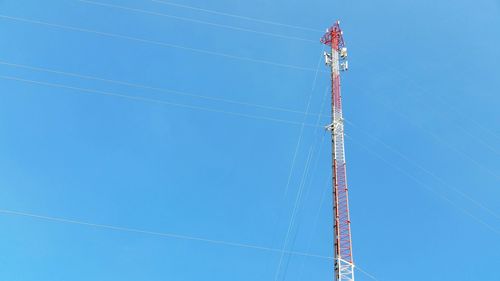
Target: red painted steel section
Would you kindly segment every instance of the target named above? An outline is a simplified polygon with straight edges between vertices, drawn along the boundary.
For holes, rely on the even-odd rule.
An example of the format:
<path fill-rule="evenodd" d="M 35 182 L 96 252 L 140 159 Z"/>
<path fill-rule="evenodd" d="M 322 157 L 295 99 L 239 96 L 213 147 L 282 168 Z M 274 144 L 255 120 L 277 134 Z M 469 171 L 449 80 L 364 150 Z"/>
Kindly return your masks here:
<path fill-rule="evenodd" d="M 321 43 L 332 47 L 334 51 L 339 51 L 343 46 L 344 48 L 344 42 L 342 34 L 342 30 L 340 28 L 340 23 L 336 22 L 333 26 L 329 28 L 325 34 L 321 39 Z"/>

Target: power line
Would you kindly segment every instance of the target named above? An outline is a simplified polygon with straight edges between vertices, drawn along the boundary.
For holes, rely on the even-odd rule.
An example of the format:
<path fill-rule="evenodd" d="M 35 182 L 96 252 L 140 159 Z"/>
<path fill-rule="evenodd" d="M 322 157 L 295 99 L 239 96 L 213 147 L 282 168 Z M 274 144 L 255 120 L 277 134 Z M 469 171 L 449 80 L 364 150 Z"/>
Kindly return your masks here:
<path fill-rule="evenodd" d="M 367 131 L 360 128 L 351 121 L 346 119 L 345 120 L 346 122 L 366 135 L 383 145 L 390 150 L 397 154 L 406 161 L 410 163 L 438 181 L 442 184 L 477 206 L 486 211 L 498 219 L 500 218 L 500 217 L 496 212 L 474 199 L 469 195 L 461 191 L 445 181 L 440 177 L 439 177 L 432 172 L 421 165 L 415 161 L 405 155 L 398 150 L 384 142 L 380 138 L 376 137 Z"/>
<path fill-rule="evenodd" d="M 323 146 L 322 146 L 324 138 L 326 134 L 323 134 L 323 136 L 318 143 L 319 148 L 316 159 L 312 165 L 313 169 L 311 174 L 309 177 L 309 182 L 307 176 L 301 180 L 301 184 L 304 187 L 308 187 L 305 194 L 304 201 L 308 201 L 307 200 L 310 194 L 311 186 L 310 186 L 313 181 L 317 165 L 319 161 L 321 153 Z M 283 273 L 282 280 L 285 280 L 288 270 L 291 258 L 289 256 L 284 267 Z M 300 219 L 297 224 L 297 230 L 290 244 L 290 249 L 293 249 L 298 235 L 298 231 L 300 224 Z M 312 154 L 311 155 L 311 161 L 314 157 L 314 153 L 317 149 L 313 148 L 314 144 L 311 147 Z M 294 220 L 292 223 L 292 229 L 296 224 Z M 301 212 L 298 208 L 297 213 Z M 311 167 L 306 168 L 309 170 Z"/>
<path fill-rule="evenodd" d="M 118 93 L 97 90 L 84 88 L 76 87 L 60 84 L 46 82 L 26 79 L 10 76 L 6 76 L 0 75 L 0 79 L 12 80 L 15 81 L 52 87 L 96 94 L 127 99 L 136 100 L 153 103 L 174 106 L 186 108 L 196 110 L 200 110 L 209 112 L 222 113 L 236 116 L 249 118 L 283 123 L 297 125 L 302 125 L 302 123 L 298 122 L 275 118 L 252 115 L 214 109 L 203 107 L 170 102 L 159 100 L 142 97 L 126 95 Z M 306 124 L 306 126 L 312 127 L 316 126 L 311 124 Z"/>
<path fill-rule="evenodd" d="M 315 234 L 321 212 L 327 192 L 330 188 L 328 182 L 331 180 L 329 176 L 327 180 L 326 180 L 324 185 L 325 187 L 321 193 L 321 197 L 320 202 L 317 209 L 315 217 L 313 221 L 313 226 L 310 233 L 309 238 L 307 245 L 307 251 L 310 251 L 313 239 L 314 234 Z M 299 270 L 298 279 L 300 281 L 302 280 L 302 275 L 304 264 L 304 262 L 302 262 Z"/>
<path fill-rule="evenodd" d="M 500 177 L 499 175 L 466 153 L 461 150 L 454 147 L 450 145 L 448 141 L 445 140 L 430 130 L 426 127 L 419 124 L 410 118 L 409 118 L 407 114 L 400 111 L 392 106 L 388 105 L 384 102 L 379 99 L 373 99 L 377 102 L 387 107 L 400 116 L 407 120 L 407 122 L 418 128 L 422 131 L 426 133 L 439 142 L 453 151 L 458 155 L 459 153 L 464 158 L 473 163 L 480 168 L 481 168 L 486 172 L 494 177 L 498 180 Z M 362 94 L 367 92 L 360 87 L 354 86 L 358 88 Z"/>
<path fill-rule="evenodd" d="M 229 13 L 213 10 L 207 9 L 191 6 L 164 1 L 153 0 L 151 1 L 171 6 L 203 12 L 208 13 L 245 20 L 250 21 L 266 24 L 284 27 L 302 30 L 317 32 L 323 32 L 323 30 L 319 30 L 317 29 L 300 26 L 277 22 L 273 21 L 265 20 L 252 17 L 245 16 Z"/>
<path fill-rule="evenodd" d="M 473 116 L 469 115 L 467 116 L 467 120 L 471 121 L 477 127 L 483 129 L 483 131 L 487 132 L 488 133 L 492 136 L 499 140 L 500 140 L 500 135 L 486 127 L 478 121 L 473 118 Z M 437 96 L 437 98 L 445 107 L 446 108 L 450 109 L 455 112 L 460 112 L 460 110 L 456 108 L 458 107 L 452 105 L 448 102 L 445 101 L 441 96 Z"/>
<path fill-rule="evenodd" d="M 411 124 L 416 127 L 425 132 L 436 140 L 455 152 L 456 154 L 460 154 L 471 162 L 475 164 L 494 177 L 498 180 L 500 179 L 500 176 L 466 153 L 452 146 L 445 140 L 438 135 L 428 129 L 428 128 L 417 123 L 407 116 L 407 114 L 400 111 L 390 106 L 383 102 L 378 99 L 374 99 L 379 103 L 388 107 L 394 112 L 405 119 Z M 367 91 L 362 90 L 363 93 Z"/>
<path fill-rule="evenodd" d="M 303 71 L 314 72 L 314 68 L 305 67 L 275 62 L 261 59 L 257 59 L 229 54 L 225 53 L 190 47 L 169 43 L 124 35 L 93 30 L 82 28 L 59 24 L 56 24 L 42 21 L 4 15 L 0 14 L 0 18 L 21 22 L 35 24 L 68 30 L 80 32 L 121 39 L 144 43 L 156 45 L 164 47 L 173 48 L 194 52 L 227 58 L 231 59 L 244 61 L 268 65 L 284 68 L 299 70 Z"/>
<path fill-rule="evenodd" d="M 405 155 L 393 147 L 383 142 L 366 131 L 367 130 L 359 129 L 364 133 L 375 139 L 407 161 L 417 167 L 443 184 L 447 186 L 454 191 L 464 198 L 486 211 L 498 219 L 499 215 L 494 211 L 478 201 L 474 199 L 469 195 L 455 188 L 433 173 Z M 490 174 L 498 178 L 498 175 L 489 169 L 484 166 L 473 158 L 462 151 L 455 148 L 451 146 L 448 142 L 426 128 L 423 127 L 413 121 L 405 114 L 401 112 L 398 109 L 388 105 L 379 99 L 375 99 L 377 102 L 386 106 L 396 113 L 401 116 L 414 126 L 420 128 L 424 132 L 428 134 L 458 154 L 461 154 L 470 161 Z M 367 92 L 359 87 L 355 86 L 363 93 Z M 349 123 L 354 126 L 356 125 L 351 121 L 345 120 Z M 420 91 L 426 91 L 426 89 L 420 87 Z M 406 79 L 413 82 L 414 81 L 408 78 Z M 406 78 L 402 76 L 400 77 Z"/>
<path fill-rule="evenodd" d="M 384 162 L 389 166 L 397 170 L 408 177 L 420 186 L 423 187 L 432 193 L 436 195 L 464 213 L 465 214 L 484 226 L 496 234 L 500 234 L 500 231 L 495 228 L 472 214 L 468 211 L 463 208 L 456 205 L 453 201 L 434 190 L 435 189 L 423 182 L 405 170 L 393 164 L 377 153 L 363 144 L 355 140 L 348 135 L 346 135 L 352 142 L 360 146 L 371 153 Z"/>
<path fill-rule="evenodd" d="M 80 2 L 100 6 L 130 11 L 140 13 L 156 16 L 163 17 L 189 22 L 211 26 L 246 32 L 268 36 L 284 39 L 313 43 L 317 43 L 318 42 L 313 40 L 292 36 L 282 35 L 282 34 L 266 32 L 250 29 L 238 27 L 231 25 L 222 24 L 211 22 L 201 20 L 178 16 L 161 13 L 140 9 L 117 5 L 99 2 L 83 0 L 76 0 Z"/>
<path fill-rule="evenodd" d="M 299 141 L 296 146 L 293 159 L 292 162 L 292 167 L 289 173 L 289 175 L 287 183 L 287 187 L 285 193 L 285 198 L 287 194 L 287 192 L 291 178 L 293 170 L 293 168 L 296 156 L 298 152 L 298 147 L 300 146 L 300 142 L 302 134 L 302 130 L 301 133 L 299 135 Z M 328 89 L 326 89 L 325 93 L 323 96 L 323 100 L 322 100 L 320 113 L 318 115 L 318 120 L 316 124 L 317 125 L 319 124 L 319 120 L 322 115 L 323 110 L 323 106 L 325 102 L 327 94 L 328 94 Z M 316 160 L 315 166 L 316 166 L 319 158 L 319 156 Z M 321 146 L 322 141 L 321 139 L 320 144 Z M 321 129 L 323 129 L 324 128 L 318 127 Z M 285 244 L 283 247 L 284 247 L 287 245 Z M 308 106 L 309 108 L 309 104 L 308 102 Z M 321 151 L 321 147 L 320 145 L 320 149 Z M 300 182 L 302 183 L 302 179 Z M 279 212 L 282 213 L 283 211 Z M 300 190 L 300 185 L 299 188 Z M 277 219 L 276 222 L 277 224 Z"/>
<path fill-rule="evenodd" d="M 210 239 L 199 237 L 180 234 L 145 230 L 141 229 L 124 227 L 105 224 L 100 224 L 77 220 L 58 217 L 41 215 L 25 212 L 13 211 L 15 210 L 0 209 L 0 213 L 7 215 L 13 215 L 15 216 L 28 217 L 48 221 L 92 227 L 123 232 L 151 235 L 169 238 L 202 242 L 227 246 L 251 249 L 272 252 L 281 253 L 281 249 L 267 247 L 249 244 L 234 242 Z M 288 251 L 287 254 L 330 260 L 334 258 L 325 256 L 301 252 Z"/>
<path fill-rule="evenodd" d="M 295 200 L 290 220 L 287 231 L 285 237 L 282 249 L 284 250 L 287 246 L 290 233 L 295 223 L 295 219 L 302 195 L 303 190 L 305 186 L 306 179 L 309 172 L 310 165 L 315 148 L 315 142 L 314 141 L 310 147 L 302 177 L 299 184 L 299 188 Z M 317 74 L 318 74 L 322 59 L 322 55 L 318 62 L 317 67 L 317 71 L 313 82 L 310 96 L 306 111 L 307 113 L 309 110 L 310 104 L 313 92 L 316 86 L 317 80 Z M 275 274 L 274 280 L 277 281 L 281 268 L 282 263 L 284 256 L 284 252 L 281 252 L 280 259 Z M 304 126 L 302 126 L 299 141 L 295 150 L 294 161 L 301 140 Z M 319 127 L 319 124 L 321 115 L 319 115 L 316 122 L 316 127 Z M 287 186 L 288 187 L 293 169 L 292 169 L 289 176 Z M 327 94 L 325 92 L 324 96 Z M 323 108 L 321 106 L 321 111 Z M 323 100 L 324 103 L 324 97 Z"/>
<path fill-rule="evenodd" d="M 429 94 L 428 96 L 437 98 L 438 102 L 444 105 L 440 107 L 440 110 L 447 109 L 459 114 L 460 116 L 460 110 L 455 106 L 451 104 L 443 99 L 442 95 L 438 95 L 431 93 L 428 89 L 421 86 L 421 85 L 399 68 L 388 65 L 385 65 L 392 69 L 395 74 L 410 82 L 423 93 Z M 467 115 L 467 120 L 472 122 L 477 128 L 481 128 L 484 131 L 488 133 L 492 136 L 500 140 L 500 135 L 487 128 L 480 122 L 476 120 L 473 115 Z M 487 146 L 491 149 L 492 147 L 488 144 Z M 467 130 L 464 130 L 465 133 L 468 133 Z M 474 134 L 469 136 L 474 137 Z M 497 153 L 497 150 L 492 149 Z M 430 105 L 427 102 L 426 105 Z"/>
<path fill-rule="evenodd" d="M 450 110 L 454 112 L 463 117 L 462 113 L 449 103 L 443 100 L 442 96 L 432 93 L 427 89 L 421 86 L 413 79 L 401 73 L 404 73 L 400 69 L 390 66 L 388 67 L 394 71 L 391 72 L 395 73 L 405 80 L 413 84 L 413 86 L 417 87 L 419 94 L 427 93 L 429 97 L 434 97 L 438 102 L 442 104 L 437 111 L 441 113 L 445 112 L 445 110 Z M 465 134 L 479 143 L 484 147 L 495 153 L 500 155 L 500 153 L 497 149 L 492 146 L 482 138 L 477 135 L 470 132 L 470 127 L 464 127 L 463 122 L 456 122 L 457 120 L 453 119 L 455 127 L 458 127 L 461 131 L 461 133 Z M 474 127 L 483 129 L 483 131 L 487 132 L 494 137 L 498 138 L 495 133 L 490 130 L 482 125 L 474 119 L 472 115 L 468 115 L 465 120 L 471 121 L 475 125 Z M 418 96 L 409 94 L 412 96 L 425 107 L 435 103 L 423 102 Z M 371 70 L 365 67 L 360 66 L 369 72 L 373 73 Z"/>
<path fill-rule="evenodd" d="M 232 247 L 263 251 L 275 253 L 282 253 L 281 249 L 274 248 L 250 244 L 211 239 L 200 237 L 181 234 L 168 232 L 153 231 L 135 228 L 104 224 L 100 224 L 91 222 L 65 218 L 52 216 L 49 216 L 31 213 L 5 209 L 0 209 L 0 214 L 21 217 L 31 218 L 45 221 L 49 221 L 59 223 L 77 225 L 121 232 L 140 234 L 155 236 L 166 238 L 199 242 Z M 333 257 L 302 252 L 292 251 L 287 251 L 287 254 L 313 258 L 328 260 L 333 260 Z"/>
<path fill-rule="evenodd" d="M 289 236 L 292 228 L 293 228 L 295 219 L 302 195 L 304 187 L 304 178 L 307 177 L 312 156 L 312 145 L 307 157 L 305 166 L 299 186 L 292 211 L 292 213 L 285 237 L 282 249 L 283 250 L 280 255 L 278 266 L 275 273 L 274 281 L 278 280 L 279 275 L 284 256 L 286 251 L 285 250 L 288 243 Z"/>
<path fill-rule="evenodd" d="M 325 138 L 326 134 L 322 134 L 322 136 L 320 139 L 318 144 L 314 142 L 311 147 L 311 150 L 313 151 L 313 155 L 315 150 L 313 147 L 315 147 L 319 145 L 319 152 L 313 165 L 313 171 L 310 177 L 310 181 L 308 185 L 307 183 L 307 178 L 303 177 L 301 181 L 301 185 L 307 186 L 311 184 L 313 181 L 314 177 L 314 173 L 317 169 L 316 168 L 320 158 L 321 152 L 323 147 L 322 145 L 323 141 Z M 324 108 L 325 103 L 329 92 L 329 88 L 327 88 L 323 96 L 320 109 L 320 113 L 316 121 L 316 124 L 319 128 L 319 126 Z M 288 259 L 285 266 L 283 276 L 283 281 L 286 277 L 286 276 L 290 261 L 290 257 Z M 295 242 L 296 237 L 297 239 L 297 233 L 296 233 L 293 239 L 291 244 L 291 248 L 293 249 Z M 306 190 L 305 200 L 307 200 L 310 190 L 310 188 Z M 320 130 L 324 130 L 324 128 L 320 128 Z M 295 223 L 291 221 L 293 226 Z M 317 140 L 316 138 L 315 141 Z M 312 161 L 312 156 L 311 159 Z"/>
<path fill-rule="evenodd" d="M 299 133 L 299 137 L 296 145 L 295 148 L 293 156 L 290 170 L 285 189 L 285 196 L 287 195 L 292 176 L 295 164 L 296 159 L 300 145 L 301 144 L 304 127 L 304 125 L 301 125 L 301 128 Z M 316 71 L 312 85 L 311 93 L 310 93 L 307 104 L 306 109 L 303 120 L 303 124 L 305 124 L 307 116 L 309 112 L 312 98 L 314 91 L 316 87 L 318 72 L 322 57 L 320 55 L 320 58 L 317 64 Z"/>
<path fill-rule="evenodd" d="M 13 67 L 26 69 L 50 73 L 79 78 L 91 80 L 104 82 L 137 88 L 150 90 L 172 94 L 191 97 L 234 104 L 239 105 L 247 106 L 269 110 L 285 112 L 297 114 L 306 114 L 304 111 L 296 110 L 280 107 L 258 104 L 238 101 L 230 99 L 209 96 L 189 93 L 181 91 L 144 85 L 121 80 L 115 80 L 82 74 L 34 66 L 9 62 L 0 60 L 0 64 Z M 306 113 L 309 115 L 316 116 L 316 113 Z"/>
<path fill-rule="evenodd" d="M 359 265 L 356 265 L 355 268 L 355 270 L 357 270 L 371 279 L 377 281 L 379 281 L 379 279 L 378 279 L 373 275 L 365 270 L 359 267 Z"/>

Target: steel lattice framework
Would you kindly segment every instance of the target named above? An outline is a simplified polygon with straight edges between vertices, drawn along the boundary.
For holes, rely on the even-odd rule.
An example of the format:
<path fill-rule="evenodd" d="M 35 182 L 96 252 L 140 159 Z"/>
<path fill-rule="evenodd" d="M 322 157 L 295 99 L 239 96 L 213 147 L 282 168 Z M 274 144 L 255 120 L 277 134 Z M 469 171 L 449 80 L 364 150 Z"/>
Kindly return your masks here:
<path fill-rule="evenodd" d="M 335 280 L 342 281 L 354 281 L 354 268 L 352 252 L 352 247 L 348 195 L 344 142 L 344 123 L 342 109 L 342 104 L 340 80 L 340 71 L 344 71 L 348 69 L 347 56 L 347 50 L 344 45 L 343 34 L 338 20 L 333 26 L 328 29 L 325 35 L 321 38 L 321 42 L 331 47 L 331 53 L 325 52 L 325 61 L 327 65 L 331 67 L 331 76 L 332 90 L 331 97 L 332 115 L 331 124 L 326 127 L 331 132 L 332 144 L 332 169 L 334 221 Z"/>

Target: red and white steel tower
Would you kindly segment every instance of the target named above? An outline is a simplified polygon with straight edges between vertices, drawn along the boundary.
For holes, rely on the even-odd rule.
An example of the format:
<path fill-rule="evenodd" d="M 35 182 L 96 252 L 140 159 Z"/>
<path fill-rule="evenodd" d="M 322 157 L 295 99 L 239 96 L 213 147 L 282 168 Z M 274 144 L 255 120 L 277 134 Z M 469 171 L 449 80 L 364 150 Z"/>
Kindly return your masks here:
<path fill-rule="evenodd" d="M 333 26 L 328 29 L 325 35 L 321 38 L 321 42 L 331 47 L 331 52 L 325 52 L 325 62 L 331 69 L 332 97 L 332 115 L 331 124 L 326 127 L 331 132 L 332 144 L 332 166 L 334 231 L 335 271 L 335 280 L 340 281 L 354 281 L 354 266 L 352 252 L 352 248 L 351 233 L 346 172 L 345 152 L 344 147 L 344 128 L 340 80 L 340 71 L 345 71 L 348 69 L 347 54 L 347 50 L 344 44 L 343 33 L 338 20 Z"/>

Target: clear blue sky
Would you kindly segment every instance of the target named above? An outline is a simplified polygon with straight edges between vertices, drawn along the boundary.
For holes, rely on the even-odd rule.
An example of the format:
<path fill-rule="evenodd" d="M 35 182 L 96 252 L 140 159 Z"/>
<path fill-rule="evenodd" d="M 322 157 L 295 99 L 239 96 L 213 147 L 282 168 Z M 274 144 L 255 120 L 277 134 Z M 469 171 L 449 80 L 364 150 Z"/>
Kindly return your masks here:
<path fill-rule="evenodd" d="M 346 145 L 350 191 L 354 257 L 357 265 L 372 276 L 356 271 L 357 280 L 417 281 L 424 280 L 500 280 L 500 114 L 500 5 L 498 0 L 458 1 L 285 1 L 171 0 L 178 4 L 221 12 L 215 13 L 143 0 L 94 0 L 116 6 L 69 0 L 2 0 L 0 9 L 0 279 L 12 281 L 147 280 L 287 281 L 332 280 L 332 238 L 329 140 L 321 126 L 328 124 L 328 105 L 322 101 L 329 86 L 328 69 L 318 63 L 323 48 L 318 41 L 324 29 L 341 18 L 350 57 L 350 69 L 342 79 L 347 136 Z M 304 29 L 226 15 L 222 13 L 310 28 Z M 280 254 L 281 249 L 318 256 Z M 120 227 L 114 229 L 90 224 Z M 156 233 L 134 232 L 129 229 Z"/>

